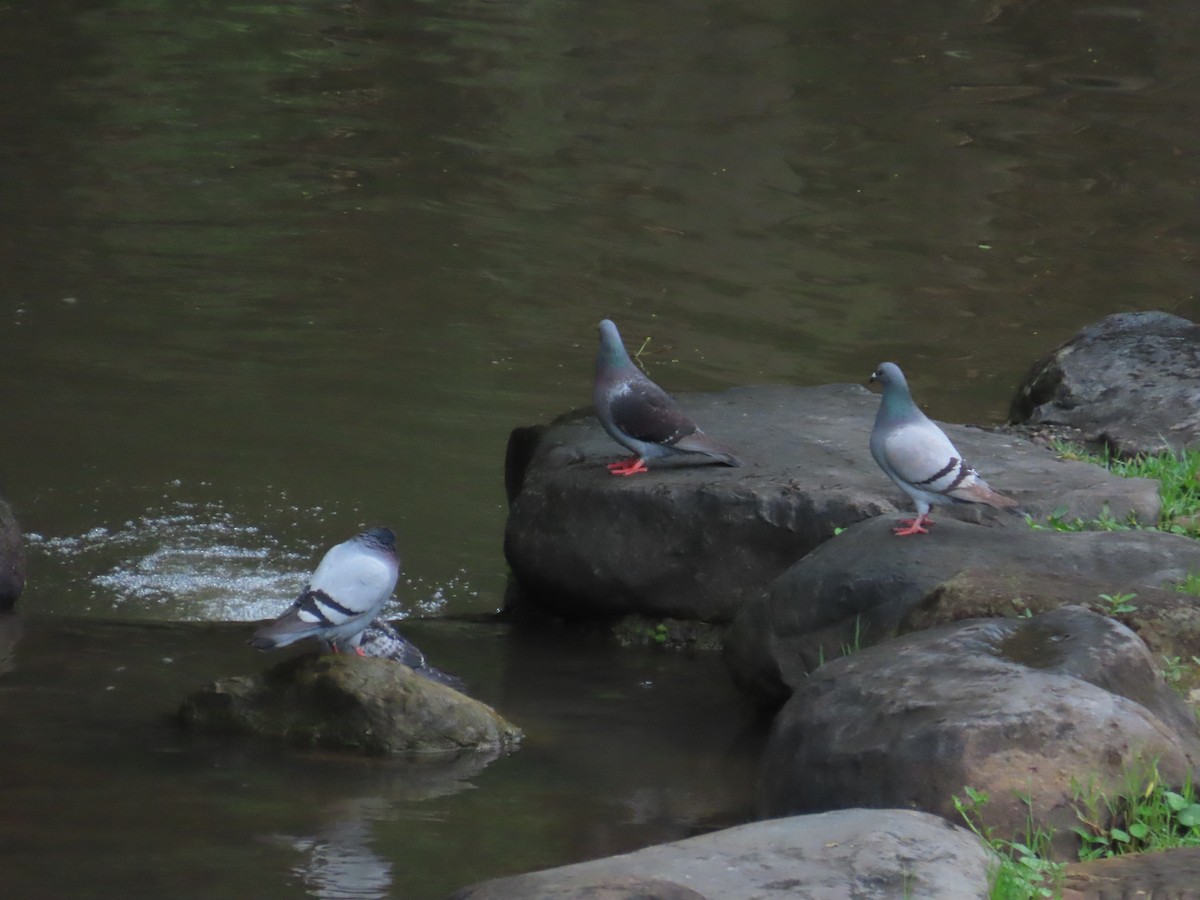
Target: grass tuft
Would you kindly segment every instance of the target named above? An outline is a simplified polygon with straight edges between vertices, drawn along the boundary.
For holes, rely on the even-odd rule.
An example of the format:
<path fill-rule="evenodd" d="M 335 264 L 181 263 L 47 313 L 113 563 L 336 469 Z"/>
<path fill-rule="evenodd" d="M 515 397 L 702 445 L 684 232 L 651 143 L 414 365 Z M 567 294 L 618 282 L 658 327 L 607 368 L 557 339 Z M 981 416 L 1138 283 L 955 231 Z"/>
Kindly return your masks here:
<path fill-rule="evenodd" d="M 1073 782 L 1074 802 L 1080 824 L 1073 829 L 1083 842 L 1079 859 L 1086 861 L 1131 853 L 1200 846 L 1200 806 L 1190 776 L 1178 791 L 1172 790 L 1163 784 L 1156 765 L 1152 765 L 1143 773 L 1127 771 L 1123 789 L 1110 795 L 1097 788 L 1094 778 L 1085 783 Z"/>
<path fill-rule="evenodd" d="M 1144 477 L 1158 480 L 1161 509 L 1160 519 L 1155 528 L 1200 539 L 1200 450 L 1185 450 L 1177 453 L 1169 451 L 1126 458 L 1113 457 L 1109 452 L 1094 453 L 1071 442 L 1055 441 L 1050 445 L 1062 458 L 1089 462 L 1104 467 L 1114 474 L 1124 477 Z M 1118 530 L 1141 527 L 1134 521 L 1122 522 L 1111 517 L 1106 511 L 1096 520 L 1087 523 L 1080 520 L 1066 521 L 1062 512 L 1051 514 L 1044 526 L 1055 530 Z"/>
<path fill-rule="evenodd" d="M 972 832 L 986 842 L 997 855 L 997 861 L 990 873 L 989 900 L 1030 900 L 1057 896 L 1065 864 L 1049 860 L 1049 850 L 1052 832 L 1034 827 L 1032 797 L 1026 796 L 1021 798 L 1028 808 L 1025 841 L 1012 841 L 995 837 L 991 828 L 984 824 L 982 812 L 989 801 L 987 792 L 965 786 L 965 799 L 956 795 L 951 798 L 955 808 Z"/>

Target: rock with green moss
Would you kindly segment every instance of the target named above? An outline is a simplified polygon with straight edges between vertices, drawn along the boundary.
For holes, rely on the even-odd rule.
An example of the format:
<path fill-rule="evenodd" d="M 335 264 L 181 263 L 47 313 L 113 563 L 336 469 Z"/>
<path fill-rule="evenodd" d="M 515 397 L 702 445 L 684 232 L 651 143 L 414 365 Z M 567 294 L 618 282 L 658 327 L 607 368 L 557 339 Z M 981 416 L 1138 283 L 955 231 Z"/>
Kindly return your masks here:
<path fill-rule="evenodd" d="M 396 755 L 446 753 L 480 749 L 510 749 L 521 739 L 521 731 L 488 706 L 449 687 L 421 677 L 407 667 L 389 660 L 330 654 L 299 656 L 285 661 L 261 675 L 223 678 L 187 697 L 178 714 L 185 728 L 214 733 L 245 734 L 279 739 L 298 746 L 346 750 L 372 755 Z"/>

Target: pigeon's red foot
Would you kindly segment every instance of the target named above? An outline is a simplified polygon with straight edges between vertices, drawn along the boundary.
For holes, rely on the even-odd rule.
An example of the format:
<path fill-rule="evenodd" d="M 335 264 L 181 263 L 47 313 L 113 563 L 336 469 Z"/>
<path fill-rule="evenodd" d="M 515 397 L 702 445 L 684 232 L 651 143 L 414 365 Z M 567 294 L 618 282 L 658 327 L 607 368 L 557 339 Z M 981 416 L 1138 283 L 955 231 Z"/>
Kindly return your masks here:
<path fill-rule="evenodd" d="M 900 526 L 892 529 L 893 533 L 898 536 L 907 536 L 919 534 L 929 534 L 928 530 L 921 525 L 927 525 L 931 526 L 934 524 L 933 520 L 926 515 L 921 515 L 913 519 L 902 519 L 898 520 Z"/>
<path fill-rule="evenodd" d="M 355 647 L 355 651 L 358 656 L 365 658 L 366 656 L 365 652 L 359 647 Z"/>
<path fill-rule="evenodd" d="M 608 464 L 607 467 L 612 475 L 628 476 L 649 471 L 643 459 L 636 457 L 632 458 Z"/>

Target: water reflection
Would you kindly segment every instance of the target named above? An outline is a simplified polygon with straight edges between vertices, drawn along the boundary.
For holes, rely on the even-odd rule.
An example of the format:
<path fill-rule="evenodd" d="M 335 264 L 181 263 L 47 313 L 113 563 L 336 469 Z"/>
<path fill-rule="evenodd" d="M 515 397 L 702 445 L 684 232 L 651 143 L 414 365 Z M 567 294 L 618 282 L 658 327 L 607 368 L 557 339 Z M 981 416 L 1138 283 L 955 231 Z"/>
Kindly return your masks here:
<path fill-rule="evenodd" d="M 377 791 L 365 796 L 341 799 L 326 806 L 321 816 L 326 822 L 310 835 L 300 836 L 276 835 L 271 840 L 285 844 L 301 854 L 305 861 L 294 869 L 307 888 L 308 895 L 328 900 L 347 900 L 351 898 L 378 898 L 389 896 L 393 886 L 393 864 L 390 858 L 380 854 L 374 828 L 376 823 L 403 819 L 411 827 L 421 827 L 421 820 L 402 813 L 406 807 L 471 788 L 471 779 L 501 755 L 495 750 L 464 754 L 452 759 L 408 760 L 386 765 L 389 774 L 380 773 Z"/>
<path fill-rule="evenodd" d="M 0 613 L 0 676 L 16 668 L 17 660 L 17 647 L 24 633 L 24 620 L 22 614 L 15 612 Z"/>

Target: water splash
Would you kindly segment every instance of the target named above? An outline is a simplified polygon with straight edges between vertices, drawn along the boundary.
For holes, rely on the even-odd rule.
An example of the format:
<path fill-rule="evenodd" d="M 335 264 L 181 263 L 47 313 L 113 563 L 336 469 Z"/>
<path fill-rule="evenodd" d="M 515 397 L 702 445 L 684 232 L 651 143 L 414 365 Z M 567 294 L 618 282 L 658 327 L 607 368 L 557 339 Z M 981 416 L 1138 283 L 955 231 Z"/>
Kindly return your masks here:
<path fill-rule="evenodd" d="M 247 524 L 219 504 L 169 501 L 164 508 L 151 510 L 116 527 L 95 527 L 77 536 L 47 537 L 33 533 L 26 535 L 32 552 L 43 552 L 81 575 L 94 604 L 109 605 L 125 614 L 177 620 L 256 620 L 276 616 L 303 586 L 312 564 L 313 547 L 289 548 L 257 525 Z"/>
<path fill-rule="evenodd" d="M 321 508 L 301 509 L 291 506 L 278 510 L 287 520 L 277 529 L 288 535 L 286 542 L 272 532 L 274 525 L 251 524 L 219 501 L 197 502 L 163 497 L 161 504 L 116 526 L 97 526 L 77 535 L 52 537 L 30 532 L 26 536 L 30 552 L 48 557 L 57 571 L 72 573 L 69 584 L 54 587 L 54 594 L 81 594 L 86 612 L 175 621 L 259 621 L 280 615 L 302 589 L 327 545 L 297 537 L 289 525 L 302 520 L 310 526 L 338 514 Z M 439 614 L 450 600 L 461 595 L 477 596 L 464 569 L 444 583 L 432 584 L 419 576 L 404 574 L 396 597 L 382 612 L 389 619 L 402 619 L 413 613 L 424 616 Z M 345 538 L 339 534 L 326 538 L 328 546 Z"/>

